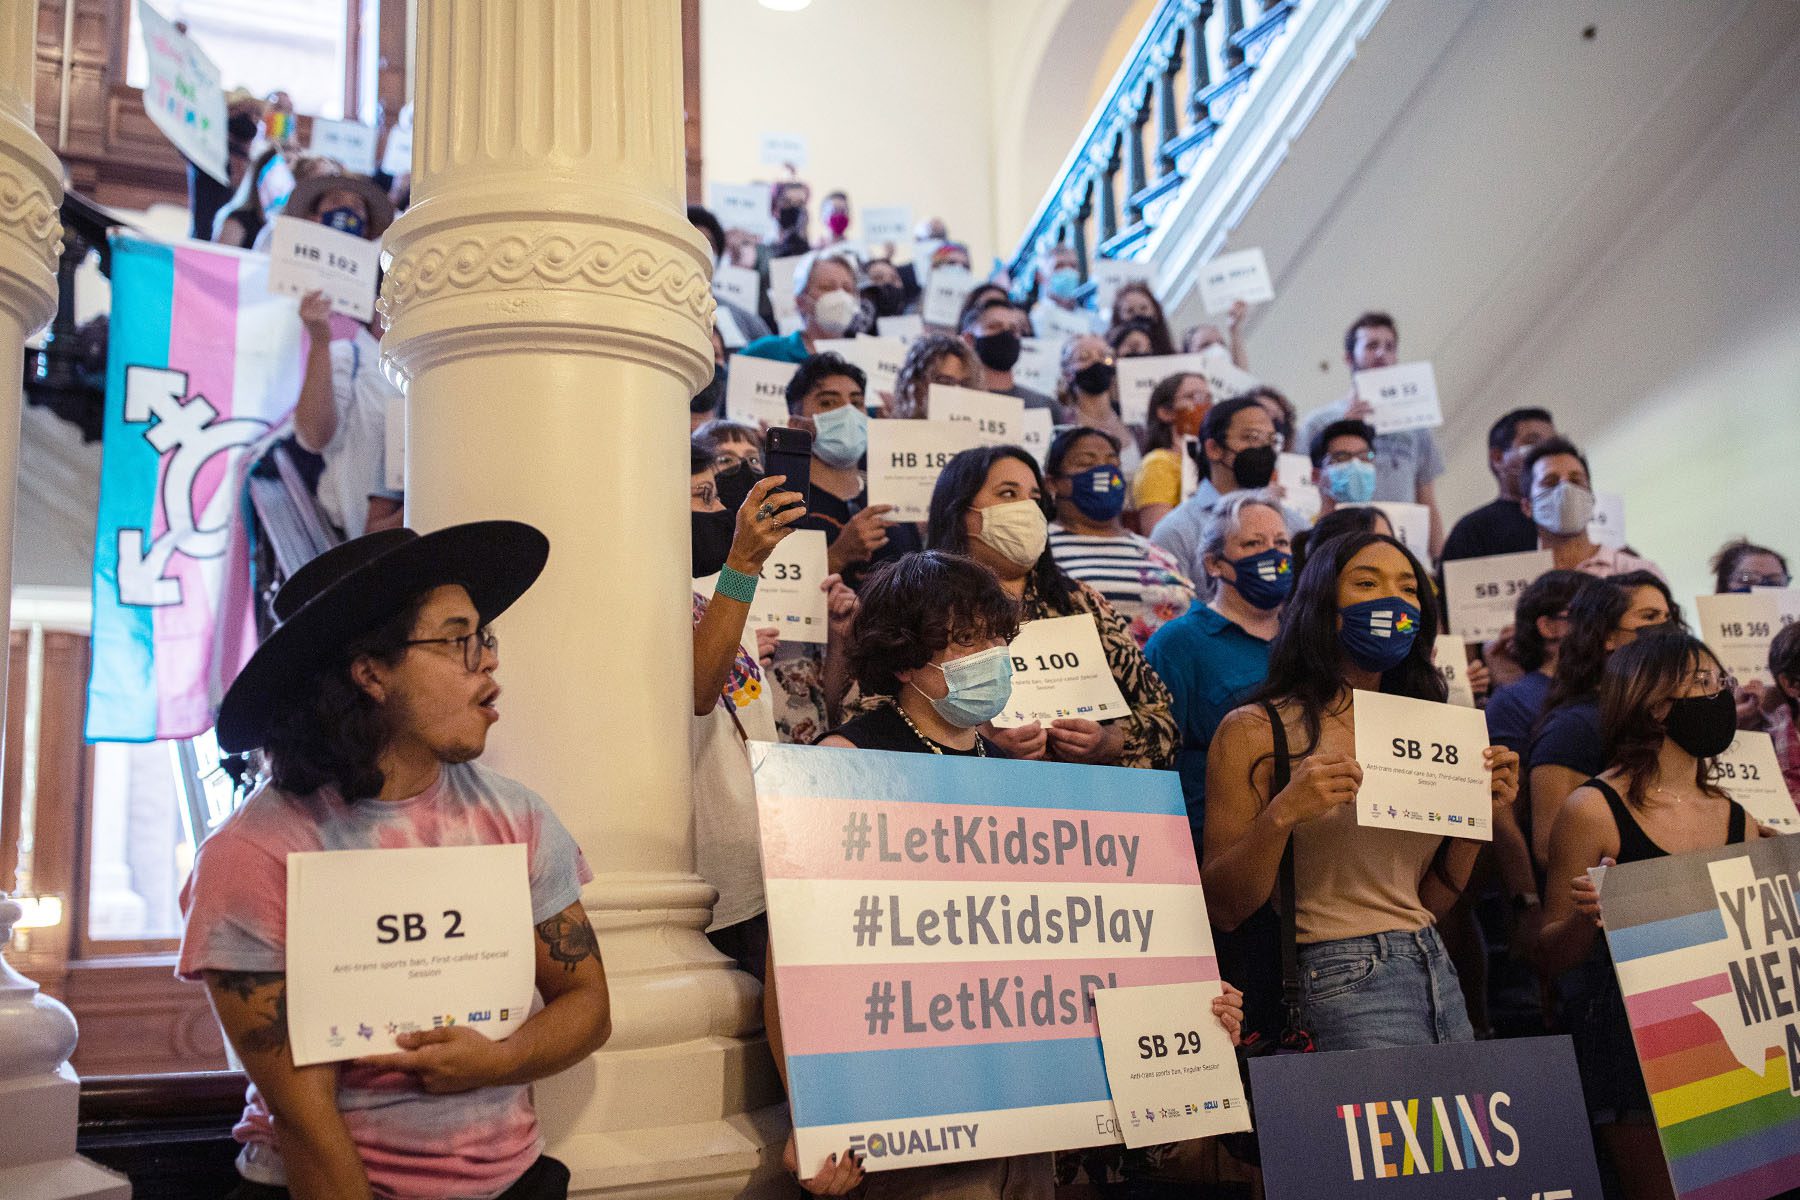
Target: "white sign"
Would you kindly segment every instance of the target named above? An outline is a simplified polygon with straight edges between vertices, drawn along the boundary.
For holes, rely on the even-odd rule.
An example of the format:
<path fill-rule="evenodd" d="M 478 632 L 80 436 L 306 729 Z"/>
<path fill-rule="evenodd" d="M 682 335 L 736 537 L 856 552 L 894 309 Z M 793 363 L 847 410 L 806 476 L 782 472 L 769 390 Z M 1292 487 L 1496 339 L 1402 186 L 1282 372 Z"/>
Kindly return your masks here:
<path fill-rule="evenodd" d="M 1418 429 L 1440 427 L 1443 421 L 1432 365 L 1428 362 L 1416 362 L 1354 373 L 1353 381 L 1357 396 L 1373 407 L 1368 419 L 1379 434 L 1391 434 Z"/>
<path fill-rule="evenodd" d="M 389 392 L 384 418 L 384 484 L 388 490 L 405 492 L 405 458 L 407 393 L 403 391 Z"/>
<path fill-rule="evenodd" d="M 891 402 L 900 368 L 906 356 L 906 345 L 896 337 L 866 335 L 850 338 L 817 340 L 814 344 L 816 353 L 835 352 L 863 370 L 867 380 L 865 390 L 866 402 L 870 408 L 882 407 Z"/>
<path fill-rule="evenodd" d="M 867 486 L 869 503 L 895 506 L 887 518 L 892 521 L 926 521 L 931 497 L 940 472 L 957 453 L 982 444 L 971 423 L 964 422 L 877 419 L 869 422 L 867 460 Z"/>
<path fill-rule="evenodd" d="M 1199 438 L 1189 435 L 1177 435 L 1176 446 L 1182 465 L 1181 499 L 1184 501 L 1197 492 L 1202 479 L 1200 463 L 1204 456 L 1202 445 Z"/>
<path fill-rule="evenodd" d="M 748 344 L 748 340 L 730 308 L 721 303 L 715 307 L 714 318 L 714 326 L 726 351 L 735 351 Z"/>
<path fill-rule="evenodd" d="M 394 1051 L 397 1034 L 464 1024 L 497 1041 L 525 1022 L 533 1000 L 535 967 L 525 844 L 302 852 L 287 855 L 286 963 L 288 1035 L 296 1067 Z"/>
<path fill-rule="evenodd" d="M 1051 410 L 1041 409 L 1025 409 L 1022 413 L 1020 431 L 1017 444 L 1032 454 L 1038 462 L 1041 469 L 1044 465 L 1049 447 L 1054 435 L 1054 426 Z"/>
<path fill-rule="evenodd" d="M 861 215 L 862 234 L 865 240 L 872 245 L 889 243 L 904 244 L 911 235 L 912 211 L 909 206 L 899 205 L 884 207 L 863 209 Z"/>
<path fill-rule="evenodd" d="M 1093 993 L 1107 1078 L 1119 1130 L 1129 1148 L 1250 1129 L 1251 1117 L 1230 1036 L 1211 1009 L 1212 1001 L 1223 992 L 1219 981 L 1098 989 Z"/>
<path fill-rule="evenodd" d="M 1193 353 L 1162 356 L 1119 357 L 1116 361 L 1117 381 L 1121 415 L 1126 424 L 1140 426 L 1147 424 L 1151 394 L 1159 383 L 1172 375 L 1183 374 L 1206 375 L 1208 367 L 1204 354 Z"/>
<path fill-rule="evenodd" d="M 759 161 L 763 165 L 804 169 L 808 164 L 808 143 L 803 135 L 791 133 L 777 133 L 765 132 L 760 135 Z"/>
<path fill-rule="evenodd" d="M 1780 612 L 1775 595 L 1769 592 L 1753 592 L 1746 594 L 1729 593 L 1697 596 L 1696 603 L 1701 638 L 1717 655 L 1725 669 L 1742 683 L 1755 680 L 1772 687 L 1775 681 L 1768 669 L 1770 643 L 1781 626 Z"/>
<path fill-rule="evenodd" d="M 770 189 L 765 185 L 742 185 L 714 182 L 708 186 L 709 206 L 725 231 L 738 230 L 752 234 L 759 240 L 767 240 L 774 235 L 774 223 L 770 211 Z"/>
<path fill-rule="evenodd" d="M 1428 506 L 1410 502 L 1376 501 L 1366 505 L 1339 504 L 1339 508 L 1360 507 L 1375 507 L 1383 513 L 1394 530 L 1396 539 L 1409 550 L 1429 569 L 1432 564 L 1429 548 L 1430 510 Z"/>
<path fill-rule="evenodd" d="M 927 384 L 927 414 L 931 421 L 966 423 L 974 426 L 976 443 L 997 445 L 1016 444 L 1022 435 L 1024 402 L 1016 397 L 974 389 L 938 384 Z"/>
<path fill-rule="evenodd" d="M 944 239 L 920 239 L 914 241 L 912 247 L 912 263 L 914 267 L 915 277 L 921 288 L 927 282 L 931 268 L 931 259 L 938 249 L 945 244 Z"/>
<path fill-rule="evenodd" d="M 991 722 L 1000 729 L 1064 719 L 1110 720 L 1130 715 L 1130 709 L 1120 691 L 1103 650 L 1093 615 L 1083 612 L 1069 616 L 1024 622 L 1009 649 L 1012 659 L 1012 691 L 1005 710 Z"/>
<path fill-rule="evenodd" d="M 746 622 L 747 629 L 772 627 L 778 630 L 783 641 L 822 644 L 827 642 L 828 624 L 827 597 L 819 585 L 828 572 L 826 535 L 823 530 L 801 529 L 788 534 L 772 551 L 763 568 Z"/>
<path fill-rule="evenodd" d="M 336 159 L 352 174 L 372 175 L 376 166 L 376 130 L 357 121 L 337 121 L 315 118 L 312 123 L 310 151 Z"/>
<path fill-rule="evenodd" d="M 783 333 L 789 332 L 787 323 L 800 320 L 793 286 L 798 266 L 808 256 L 796 255 L 768 260 L 769 285 L 768 294 L 771 306 Z M 801 327 L 796 323 L 793 328 Z"/>
<path fill-rule="evenodd" d="M 1061 358 L 1066 339 L 1059 337 L 1040 337 L 1021 338 L 1021 354 L 1013 369 L 1013 378 L 1016 385 L 1050 396 L 1056 396 L 1061 374 Z"/>
<path fill-rule="evenodd" d="M 1784 628 L 1800 620 L 1800 589 L 1792 588 L 1776 588 L 1763 585 L 1753 585 L 1752 594 L 1768 594 L 1774 596 L 1778 614 L 1778 628 Z"/>
<path fill-rule="evenodd" d="M 380 165 L 383 172 L 396 178 L 411 174 L 413 145 L 412 104 L 403 107 L 396 125 L 389 129 Z"/>
<path fill-rule="evenodd" d="M 956 330 L 962 306 L 975 283 L 972 273 L 966 268 L 959 266 L 944 266 L 932 272 L 925 289 L 921 315 L 925 324 Z"/>
<path fill-rule="evenodd" d="M 1204 309 L 1209 315 L 1227 312 L 1237 300 L 1253 303 L 1267 302 L 1275 298 L 1263 251 L 1259 247 L 1245 250 L 1222 255 L 1214 259 L 1202 269 L 1199 285 Z"/>
<path fill-rule="evenodd" d="M 1548 549 L 1446 561 L 1443 565 L 1445 588 L 1451 628 L 1466 641 L 1483 642 L 1499 636 L 1503 629 L 1513 624 L 1518 600 L 1529 584 L 1554 566 L 1553 554 Z"/>
<path fill-rule="evenodd" d="M 145 49 L 148 74 L 142 97 L 146 114 L 182 155 L 219 182 L 229 184 L 226 105 L 218 69 L 194 41 L 180 32 L 144 0 L 138 0 L 137 11 Z"/>
<path fill-rule="evenodd" d="M 1619 493 L 1594 492 L 1595 508 L 1588 527 L 1589 537 L 1600 546 L 1623 547 L 1626 541 L 1624 504 L 1623 495 Z"/>
<path fill-rule="evenodd" d="M 1259 386 L 1260 382 L 1255 376 L 1237 367 L 1231 359 L 1229 351 L 1222 346 L 1212 346 L 1199 353 L 1202 361 L 1201 373 L 1205 375 L 1215 402 L 1242 395 Z"/>
<path fill-rule="evenodd" d="M 1082 309 L 1065 309 L 1051 301 L 1043 300 L 1031 308 L 1030 319 L 1034 332 L 1040 337 L 1056 337 L 1065 338 L 1083 336 L 1096 333 L 1097 319 L 1095 314 Z"/>
<path fill-rule="evenodd" d="M 325 293 L 333 310 L 367 322 L 374 314 L 380 251 L 380 244 L 307 220 L 281 215 L 275 219 L 270 247 L 269 291 L 298 297 L 315 290 Z"/>
<path fill-rule="evenodd" d="M 1433 648 L 1433 665 L 1444 680 L 1448 691 L 1448 703 L 1469 708 L 1477 707 L 1468 674 L 1468 663 L 1464 641 L 1455 634 L 1439 634 Z"/>
<path fill-rule="evenodd" d="M 1800 814 L 1785 783 L 1770 734 L 1740 730 L 1725 753 L 1718 757 L 1713 782 L 1723 788 L 1755 819 L 1783 834 L 1800 832 Z"/>
<path fill-rule="evenodd" d="M 790 415 L 785 393 L 786 386 L 798 368 L 798 364 L 747 356 L 740 354 L 732 357 L 727 378 L 725 409 L 727 418 L 757 427 L 758 421 L 770 427 L 785 427 Z"/>
<path fill-rule="evenodd" d="M 1364 774 L 1356 800 L 1358 825 L 1485 840 L 1492 840 L 1491 780 L 1482 755 L 1489 742 L 1485 713 L 1471 708 L 1357 689 L 1353 696 L 1356 754 Z"/>
<path fill-rule="evenodd" d="M 722 265 L 714 270 L 712 288 L 715 296 L 753 314 L 759 308 L 760 276 L 754 269 L 729 265 Z"/>
<path fill-rule="evenodd" d="M 1108 259 L 1096 259 L 1092 264 L 1089 277 L 1095 286 L 1095 305 L 1101 313 L 1110 313 L 1120 289 L 1128 283 L 1137 282 L 1149 285 L 1153 270 L 1150 264 L 1130 260 Z"/>
<path fill-rule="evenodd" d="M 1323 496 L 1320 489 L 1312 483 L 1312 463 L 1308 454 L 1284 452 L 1278 454 L 1274 480 L 1280 491 L 1284 505 L 1296 513 L 1309 524 L 1316 520 L 1323 506 Z"/>
<path fill-rule="evenodd" d="M 917 314 L 904 314 L 900 315 L 877 317 L 877 329 L 882 336 L 894 338 L 904 343 L 913 341 L 923 335 L 923 317 Z"/>

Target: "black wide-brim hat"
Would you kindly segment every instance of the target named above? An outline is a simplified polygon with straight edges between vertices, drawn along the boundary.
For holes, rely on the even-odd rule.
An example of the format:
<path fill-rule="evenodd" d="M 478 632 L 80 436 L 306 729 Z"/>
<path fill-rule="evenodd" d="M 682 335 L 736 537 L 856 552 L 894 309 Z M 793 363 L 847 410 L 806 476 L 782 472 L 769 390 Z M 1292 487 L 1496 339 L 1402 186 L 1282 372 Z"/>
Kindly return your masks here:
<path fill-rule="evenodd" d="M 297 697 L 310 677 L 332 665 L 342 647 L 376 630 L 422 593 L 450 583 L 464 586 L 483 624 L 502 614 L 533 584 L 544 568 L 550 547 L 547 538 L 532 526 L 517 521 L 493 520 L 457 525 L 422 535 L 408 529 L 381 530 L 333 547 L 301 567 L 279 590 L 272 605 L 279 623 L 232 682 L 221 703 L 216 728 L 217 743 L 229 753 L 261 747 L 283 706 Z"/>

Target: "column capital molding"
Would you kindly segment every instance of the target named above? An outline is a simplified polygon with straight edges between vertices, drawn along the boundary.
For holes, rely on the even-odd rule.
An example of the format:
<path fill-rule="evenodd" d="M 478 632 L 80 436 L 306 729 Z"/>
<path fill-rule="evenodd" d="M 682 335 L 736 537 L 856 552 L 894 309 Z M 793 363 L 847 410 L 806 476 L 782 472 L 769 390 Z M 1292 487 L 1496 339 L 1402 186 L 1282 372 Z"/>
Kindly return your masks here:
<path fill-rule="evenodd" d="M 0 303 L 15 313 L 28 332 L 38 329 L 54 315 L 58 296 L 57 267 L 62 248 L 60 209 L 63 189 L 60 163 L 29 125 L 9 112 L 0 111 Z"/>
<path fill-rule="evenodd" d="M 684 379 L 694 390 L 704 385 L 712 371 L 711 331 L 715 309 L 709 265 L 699 234 L 682 218 L 650 204 L 626 202 L 606 216 L 556 206 L 554 197 L 538 197 L 531 212 L 512 210 L 518 202 L 459 197 L 454 210 L 445 197 L 428 200 L 410 209 L 385 239 L 391 259 L 385 271 L 379 307 L 389 326 L 383 352 L 402 382 L 434 362 L 525 347 L 651 362 Z"/>

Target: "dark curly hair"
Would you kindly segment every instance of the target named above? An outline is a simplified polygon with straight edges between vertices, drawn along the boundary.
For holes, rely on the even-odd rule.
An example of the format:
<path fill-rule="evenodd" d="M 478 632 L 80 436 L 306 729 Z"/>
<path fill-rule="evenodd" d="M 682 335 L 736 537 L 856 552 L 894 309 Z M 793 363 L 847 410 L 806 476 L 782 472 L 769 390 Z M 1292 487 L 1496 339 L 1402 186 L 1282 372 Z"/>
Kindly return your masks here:
<path fill-rule="evenodd" d="M 990 571 L 969 558 L 928 549 L 906 555 L 877 567 L 863 582 L 846 652 L 849 668 L 865 694 L 895 696 L 903 685 L 896 673 L 919 669 L 950 644 L 954 632 L 970 629 L 1009 641 L 1017 635 L 1019 608 Z"/>
<path fill-rule="evenodd" d="M 1573 570 L 1553 569 L 1545 572 L 1529 584 L 1520 595 L 1515 608 L 1512 648 L 1514 661 L 1524 670 L 1530 672 L 1539 670 L 1549 658 L 1549 649 L 1537 625 L 1538 620 L 1567 610 L 1573 597 L 1589 576 Z"/>
<path fill-rule="evenodd" d="M 402 657 L 428 593 L 421 593 L 379 628 L 347 644 L 308 680 L 298 686 L 289 703 L 275 716 L 262 750 L 274 787 L 293 795 L 309 795 L 325 785 L 333 786 L 347 803 L 378 796 L 385 781 L 377 760 L 389 737 L 389 724 L 380 704 L 357 684 L 350 674 L 352 664 L 364 655 L 391 666 Z"/>
<path fill-rule="evenodd" d="M 812 354 L 801 362 L 785 387 L 785 397 L 790 413 L 797 415 L 803 412 L 805 398 L 828 378 L 846 377 L 852 380 L 858 390 L 866 390 L 867 375 L 861 368 L 834 352 Z"/>
<path fill-rule="evenodd" d="M 929 548 L 967 557 L 969 539 L 962 520 L 983 486 L 994 463 L 1009 457 L 1027 466 L 1045 499 L 1039 503 L 1048 520 L 1052 514 L 1040 466 L 1029 452 L 1017 446 L 978 446 L 955 455 L 939 475 L 930 503 L 926 539 Z M 1060 615 L 1072 615 L 1075 611 L 1076 584 L 1056 564 L 1048 544 L 1028 574 L 1038 596 Z"/>
<path fill-rule="evenodd" d="M 1549 713 L 1569 702 L 1597 693 L 1609 654 L 1606 643 L 1628 611 L 1638 587 L 1655 587 L 1661 592 L 1670 611 L 1671 624 L 1685 631 L 1683 616 L 1666 583 L 1650 571 L 1640 570 L 1603 578 L 1595 577 L 1583 582 L 1568 602 L 1569 626 L 1559 648 L 1557 667 L 1537 720 L 1539 728 Z"/>

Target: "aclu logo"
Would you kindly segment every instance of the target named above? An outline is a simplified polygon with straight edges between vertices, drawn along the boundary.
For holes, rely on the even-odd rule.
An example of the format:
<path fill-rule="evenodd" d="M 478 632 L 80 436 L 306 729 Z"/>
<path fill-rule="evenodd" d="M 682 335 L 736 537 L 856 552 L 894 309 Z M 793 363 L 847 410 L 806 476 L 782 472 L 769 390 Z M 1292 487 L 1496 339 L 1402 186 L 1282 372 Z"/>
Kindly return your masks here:
<path fill-rule="evenodd" d="M 979 1124 L 948 1125 L 918 1129 L 899 1129 L 851 1135 L 848 1140 L 851 1151 L 867 1159 L 876 1159 L 938 1153 L 977 1147 Z"/>

